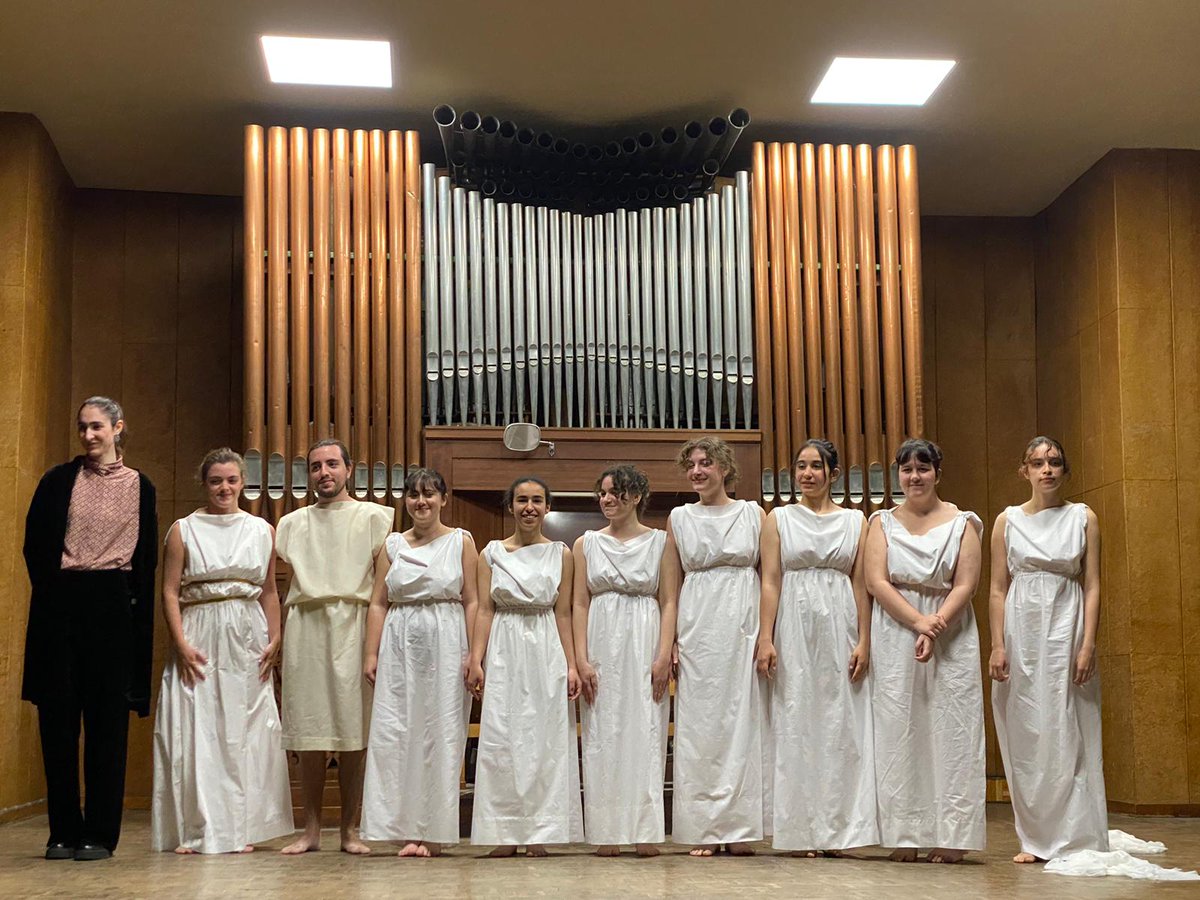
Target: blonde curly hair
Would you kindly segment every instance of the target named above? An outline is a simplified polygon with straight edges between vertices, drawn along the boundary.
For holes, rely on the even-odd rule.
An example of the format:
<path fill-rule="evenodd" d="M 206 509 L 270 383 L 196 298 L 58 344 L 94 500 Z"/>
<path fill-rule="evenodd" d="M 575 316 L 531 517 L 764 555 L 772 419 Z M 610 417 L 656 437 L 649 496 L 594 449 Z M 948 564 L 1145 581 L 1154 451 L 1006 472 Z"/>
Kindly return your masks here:
<path fill-rule="evenodd" d="M 732 447 L 722 439 L 710 436 L 688 440 L 680 449 L 676 462 L 680 470 L 686 471 L 691 455 L 694 451 L 701 450 L 713 461 L 724 474 L 724 485 L 726 489 L 732 487 L 738 480 L 740 473 Z"/>

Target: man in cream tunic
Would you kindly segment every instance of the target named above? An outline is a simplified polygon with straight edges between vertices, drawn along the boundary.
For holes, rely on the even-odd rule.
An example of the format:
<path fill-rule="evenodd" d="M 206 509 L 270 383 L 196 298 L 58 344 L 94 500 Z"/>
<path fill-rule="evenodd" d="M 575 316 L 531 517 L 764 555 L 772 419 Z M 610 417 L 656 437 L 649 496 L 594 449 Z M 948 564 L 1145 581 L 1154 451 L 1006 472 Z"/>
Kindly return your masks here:
<path fill-rule="evenodd" d="M 341 801 L 341 850 L 352 853 L 370 852 L 358 837 L 358 819 L 362 798 L 363 770 L 371 704 L 371 691 L 363 675 L 363 648 L 367 610 L 373 585 L 374 566 L 394 521 L 391 507 L 354 500 L 346 489 L 353 470 L 348 450 L 339 440 L 321 440 L 314 444 L 308 454 L 309 481 L 318 501 L 286 515 L 278 523 L 276 545 L 278 556 L 292 567 L 292 579 L 285 603 L 282 678 L 282 719 L 284 747 L 299 752 L 305 824 L 303 837 L 282 849 L 284 854 L 298 854 L 319 849 L 321 812 L 327 751 L 337 751 Z"/>

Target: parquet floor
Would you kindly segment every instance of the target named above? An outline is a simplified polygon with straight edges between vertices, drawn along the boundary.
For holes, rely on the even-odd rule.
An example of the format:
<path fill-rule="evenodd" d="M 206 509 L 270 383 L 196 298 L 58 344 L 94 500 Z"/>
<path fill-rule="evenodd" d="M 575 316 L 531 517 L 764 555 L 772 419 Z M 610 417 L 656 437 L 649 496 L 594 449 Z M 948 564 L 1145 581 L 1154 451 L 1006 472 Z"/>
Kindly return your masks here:
<path fill-rule="evenodd" d="M 399 860 L 391 847 L 379 844 L 371 857 L 354 858 L 336 851 L 336 833 L 326 832 L 327 850 L 289 859 L 275 852 L 284 841 L 273 842 L 246 856 L 186 857 L 149 851 L 149 815 L 144 812 L 128 812 L 121 846 L 114 860 L 93 863 L 49 862 L 40 859 L 46 836 L 44 816 L 0 827 L 0 897 L 108 898 L 145 897 L 160 900 L 239 897 L 302 899 L 312 898 L 413 897 L 429 900 L 444 898 L 501 898 L 552 897 L 562 900 L 593 898 L 782 896 L 812 898 L 884 897 L 888 900 L 969 898 L 1083 898 L 1200 897 L 1198 884 L 1143 883 L 1121 878 L 1068 878 L 1044 874 L 1038 866 L 1015 866 L 1009 861 L 1017 847 L 1009 808 L 995 803 L 989 806 L 989 850 L 957 866 L 889 863 L 879 850 L 862 851 L 854 860 L 799 860 L 775 854 L 764 844 L 755 858 L 691 859 L 682 847 L 667 844 L 661 857 L 642 861 L 628 853 L 617 859 L 598 859 L 584 846 L 559 847 L 548 859 L 486 860 L 481 849 L 462 844 L 437 860 Z M 1113 816 L 1110 824 L 1143 838 L 1165 841 L 1170 851 L 1154 860 L 1162 865 L 1194 869 L 1200 866 L 1200 820 Z"/>

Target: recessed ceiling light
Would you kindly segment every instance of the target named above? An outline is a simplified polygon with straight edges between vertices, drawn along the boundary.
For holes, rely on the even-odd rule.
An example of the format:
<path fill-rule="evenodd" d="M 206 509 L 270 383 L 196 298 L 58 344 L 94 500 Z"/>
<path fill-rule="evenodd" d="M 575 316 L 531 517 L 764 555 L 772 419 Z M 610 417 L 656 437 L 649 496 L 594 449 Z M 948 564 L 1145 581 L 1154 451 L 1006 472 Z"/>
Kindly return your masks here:
<path fill-rule="evenodd" d="M 292 37 L 263 35 L 261 40 L 270 78 L 274 83 L 375 87 L 390 88 L 392 84 L 392 71 L 389 41 L 379 41 Z"/>
<path fill-rule="evenodd" d="M 810 100 L 814 103 L 837 104 L 923 105 L 954 66 L 955 60 L 939 60 L 836 57 Z"/>

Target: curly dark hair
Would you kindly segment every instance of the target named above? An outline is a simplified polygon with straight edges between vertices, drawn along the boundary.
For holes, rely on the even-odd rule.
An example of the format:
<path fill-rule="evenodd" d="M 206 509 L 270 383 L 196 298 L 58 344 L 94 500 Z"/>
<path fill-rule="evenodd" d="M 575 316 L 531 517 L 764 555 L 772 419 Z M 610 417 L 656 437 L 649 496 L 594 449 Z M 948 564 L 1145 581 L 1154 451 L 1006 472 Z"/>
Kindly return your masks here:
<path fill-rule="evenodd" d="M 615 494 L 623 499 L 627 499 L 631 496 L 638 496 L 637 512 L 639 516 L 644 512 L 650 497 L 650 491 L 649 480 L 645 473 L 633 465 L 623 464 L 609 467 L 602 472 L 595 482 L 594 489 L 595 495 L 599 498 L 604 478 L 610 478 L 612 482 L 612 489 Z"/>

